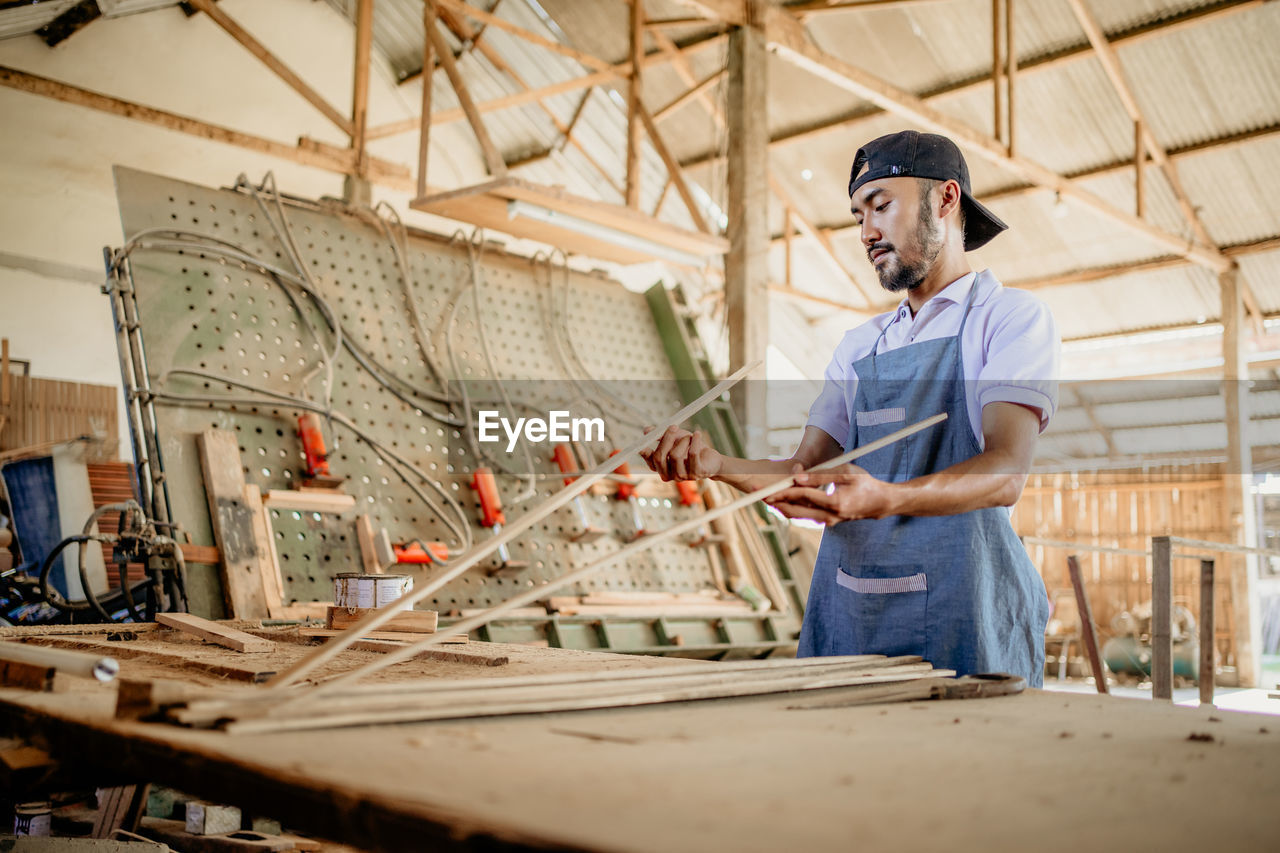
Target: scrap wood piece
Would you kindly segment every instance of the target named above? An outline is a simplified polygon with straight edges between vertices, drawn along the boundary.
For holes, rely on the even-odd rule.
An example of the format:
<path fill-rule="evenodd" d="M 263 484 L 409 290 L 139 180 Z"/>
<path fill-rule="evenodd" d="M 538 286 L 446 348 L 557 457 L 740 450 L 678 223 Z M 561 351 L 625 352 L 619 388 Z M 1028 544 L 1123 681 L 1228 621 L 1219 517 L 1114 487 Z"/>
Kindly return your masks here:
<path fill-rule="evenodd" d="M 190 853 L 230 853 L 234 851 L 265 851 L 277 853 L 302 849 L 292 837 L 274 836 L 248 831 L 237 831 L 233 833 L 210 835 L 199 835 L 188 832 L 184 821 L 147 816 L 141 819 L 140 831 L 143 835 L 169 845 L 175 850 L 181 850 Z"/>
<path fill-rule="evenodd" d="M 340 514 L 354 509 L 356 501 L 354 496 L 334 491 L 299 491 L 271 489 L 263 498 L 264 505 L 272 509 L 281 509 L 336 514 Z"/>
<path fill-rule="evenodd" d="M 414 657 L 419 660 L 435 660 L 484 666 L 501 666 L 509 664 L 509 657 L 505 655 L 490 655 L 483 651 L 485 644 L 480 644 L 476 652 L 466 652 L 442 649 L 425 649 Z M 281 629 L 261 629 L 251 633 L 277 641 L 312 646 L 314 638 L 301 635 L 299 627 Z M 405 646 L 404 641 L 361 639 L 349 646 L 350 649 L 383 653 L 397 651 Z"/>
<path fill-rule="evenodd" d="M 387 631 L 414 633 L 434 633 L 438 626 L 438 611 L 426 611 L 406 610 L 395 615 L 386 625 Z M 329 606 L 326 613 L 326 627 L 340 630 L 348 628 L 375 610 L 374 608 L 353 608 Z"/>
<path fill-rule="evenodd" d="M 33 643 L 60 648 L 88 651 L 104 651 L 117 658 L 137 660 L 171 666 L 178 670 L 194 671 L 238 681 L 262 684 L 276 674 L 274 668 L 253 669 L 247 666 L 242 667 L 194 659 L 188 654 L 161 651 L 86 637 L 45 636 L 33 640 Z"/>
<path fill-rule="evenodd" d="M 160 613 L 155 616 L 158 623 L 241 653 L 268 653 L 276 648 L 270 641 L 189 613 Z"/>
<path fill-rule="evenodd" d="M 392 640 L 409 643 L 417 641 L 423 638 L 424 634 L 401 631 L 369 631 L 361 633 L 357 639 L 369 639 Z M 336 636 L 348 634 L 351 629 L 337 629 L 300 627 L 298 630 L 299 636 L 311 638 L 331 638 Z M 449 644 L 468 643 L 469 639 L 468 634 L 456 634 L 448 635 L 432 634 L 438 638 L 436 642 Z"/>
<path fill-rule="evenodd" d="M 234 433 L 220 429 L 206 429 L 198 437 L 199 452 L 210 516 L 216 543 L 221 552 L 223 593 L 228 615 L 234 618 L 262 618 L 269 615 L 263 590 L 255 529 L 254 511 L 245 500 L 245 479 L 237 439 Z"/>
<path fill-rule="evenodd" d="M 272 530 L 270 514 L 263 503 L 260 488 L 254 484 L 247 484 L 244 488 L 244 500 L 251 513 L 251 527 L 255 549 L 255 556 L 258 566 L 258 575 L 262 585 L 263 596 L 268 616 L 277 618 L 283 607 L 283 580 Z"/>

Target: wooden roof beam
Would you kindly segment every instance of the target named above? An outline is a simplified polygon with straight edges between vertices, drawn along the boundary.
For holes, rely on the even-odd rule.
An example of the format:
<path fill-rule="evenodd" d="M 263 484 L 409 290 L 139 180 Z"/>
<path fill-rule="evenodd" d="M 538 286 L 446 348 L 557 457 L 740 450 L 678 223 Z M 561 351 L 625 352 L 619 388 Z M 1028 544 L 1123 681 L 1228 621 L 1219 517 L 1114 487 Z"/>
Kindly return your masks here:
<path fill-rule="evenodd" d="M 426 36 L 431 40 L 438 59 L 440 68 L 444 70 L 457 96 L 462 109 L 481 149 L 489 174 L 495 177 L 502 177 L 506 175 L 507 167 L 504 159 L 489 134 L 471 96 L 466 83 L 455 63 L 451 50 L 443 35 L 437 27 L 427 30 Z M 426 0 L 426 2 L 438 2 L 438 0 Z"/>
<path fill-rule="evenodd" d="M 780 57 L 841 88 L 869 101 L 930 131 L 946 135 L 962 148 L 1033 183 L 1044 186 L 1146 239 L 1220 272 L 1229 267 L 1231 263 L 1217 251 L 1198 246 L 1188 246 L 1184 240 L 1113 206 L 1043 166 L 1023 157 L 1011 156 L 997 141 L 931 106 L 915 95 L 821 50 L 808 36 L 803 25 L 794 16 L 771 6 L 765 11 L 767 37 L 771 48 Z"/>
<path fill-rule="evenodd" d="M 1113 46 L 1132 44 L 1194 26 L 1199 26 L 1224 17 L 1258 7 L 1272 0 L 1225 0 L 1217 5 L 1189 10 L 1172 18 L 1108 36 L 1108 42 Z M 885 110 L 875 107 L 842 115 L 804 128 L 782 132 L 770 139 L 770 147 L 800 142 L 808 138 L 844 128 L 884 114 Z M 1018 62 L 1019 78 L 1024 78 L 1029 71 L 1040 72 L 1091 56 L 1093 52 L 1092 45 L 1086 41 L 1048 56 Z M 927 101 L 951 95 L 966 93 L 991 85 L 992 77 L 987 74 L 967 81 L 950 84 L 921 93 L 918 97 Z M 689 169 L 722 160 L 724 156 L 717 151 L 682 161 L 683 168 Z"/>
<path fill-rule="evenodd" d="M 1131 120 L 1135 123 L 1136 133 L 1151 158 L 1164 175 L 1173 193 L 1184 218 L 1190 226 L 1195 239 L 1205 250 L 1217 255 L 1222 261 L 1226 260 L 1209 234 L 1194 207 L 1175 167 L 1163 147 L 1155 137 L 1115 52 L 1093 14 L 1082 0 L 1067 0 L 1085 33 L 1105 73 Z M 1260 331 L 1262 311 L 1255 295 L 1246 285 L 1242 290 L 1242 296 L 1256 330 Z M 1139 159 L 1135 164 L 1141 177 L 1142 166 Z M 1225 271 L 1221 265 L 1216 268 L 1221 272 Z"/>
<path fill-rule="evenodd" d="M 559 94 L 586 89 L 624 79 L 632 64 L 628 61 L 610 67 L 604 71 L 598 71 L 579 77 L 477 103 L 476 107 L 481 112 L 485 112 L 529 104 Z M 677 48 L 677 54 L 669 54 L 661 50 L 647 51 L 642 60 L 644 68 L 660 65 L 672 60 L 677 56 L 687 57 L 713 46 L 726 37 L 722 34 L 699 38 Z M 370 140 L 383 138 L 413 131 L 418 129 L 420 118 L 413 117 L 370 128 L 367 135 Z M 444 110 L 435 114 L 431 121 L 437 125 L 465 119 L 461 110 Z"/>
<path fill-rule="evenodd" d="M 862 309 L 850 307 L 850 310 L 866 312 L 874 306 L 874 301 L 865 291 L 851 273 L 838 258 L 828 237 L 815 228 L 796 208 L 794 201 L 783 185 L 770 171 L 768 178 L 770 189 L 779 199 L 785 208 L 790 210 L 794 225 L 817 246 L 820 254 L 837 273 L 850 284 L 866 303 Z"/>
<path fill-rule="evenodd" d="M 282 80 L 349 136 L 353 136 L 355 131 L 352 122 L 328 102 L 282 62 L 268 49 L 211 0 L 190 0 L 190 5 L 202 12 L 257 58 Z"/>

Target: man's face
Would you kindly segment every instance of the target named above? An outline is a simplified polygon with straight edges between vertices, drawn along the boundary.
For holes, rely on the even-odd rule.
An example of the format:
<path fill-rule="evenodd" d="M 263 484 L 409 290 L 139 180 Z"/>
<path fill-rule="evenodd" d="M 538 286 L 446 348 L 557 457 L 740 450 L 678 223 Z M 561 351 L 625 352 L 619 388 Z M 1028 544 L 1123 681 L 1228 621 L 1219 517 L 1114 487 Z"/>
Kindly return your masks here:
<path fill-rule="evenodd" d="M 871 181 L 857 189 L 851 199 L 851 210 L 861 229 L 862 243 L 883 287 L 891 293 L 918 288 L 939 256 L 943 243 L 940 223 L 933 211 L 930 192 L 914 177 L 895 177 Z"/>

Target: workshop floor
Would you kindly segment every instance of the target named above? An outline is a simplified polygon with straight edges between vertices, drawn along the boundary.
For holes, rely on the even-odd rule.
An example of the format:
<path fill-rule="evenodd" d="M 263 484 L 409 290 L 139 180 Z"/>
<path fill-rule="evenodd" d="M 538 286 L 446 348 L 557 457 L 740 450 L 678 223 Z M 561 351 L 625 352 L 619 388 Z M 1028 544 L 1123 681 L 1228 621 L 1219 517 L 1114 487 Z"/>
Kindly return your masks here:
<path fill-rule="evenodd" d="M 1261 688 L 1218 688 L 1215 692 L 1215 706 L 1221 709 L 1263 714 L 1280 715 L 1280 699 L 1269 698 L 1271 693 L 1280 692 L 1280 655 L 1264 655 Z M 1078 693 L 1095 693 L 1095 687 L 1092 679 L 1069 679 L 1062 681 L 1047 676 L 1044 686 L 1045 690 Z M 1119 697 L 1147 700 L 1151 699 L 1151 682 L 1147 681 L 1137 686 L 1111 684 L 1110 689 L 1111 694 Z M 1194 707 L 1199 705 L 1198 687 L 1174 688 L 1173 697 L 1174 704 Z"/>

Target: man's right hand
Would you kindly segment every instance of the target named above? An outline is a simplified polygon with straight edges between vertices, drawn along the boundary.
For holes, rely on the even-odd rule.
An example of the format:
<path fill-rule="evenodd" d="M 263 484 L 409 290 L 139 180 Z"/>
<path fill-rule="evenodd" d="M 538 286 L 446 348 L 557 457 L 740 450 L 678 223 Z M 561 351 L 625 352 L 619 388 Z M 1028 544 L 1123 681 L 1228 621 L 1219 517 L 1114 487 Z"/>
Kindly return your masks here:
<path fill-rule="evenodd" d="M 652 470 L 660 475 L 663 481 L 708 479 L 716 476 L 720 473 L 724 457 L 708 444 L 705 434 L 700 430 L 692 432 L 672 425 L 662 436 L 653 450 L 639 452 L 641 456 Z"/>

